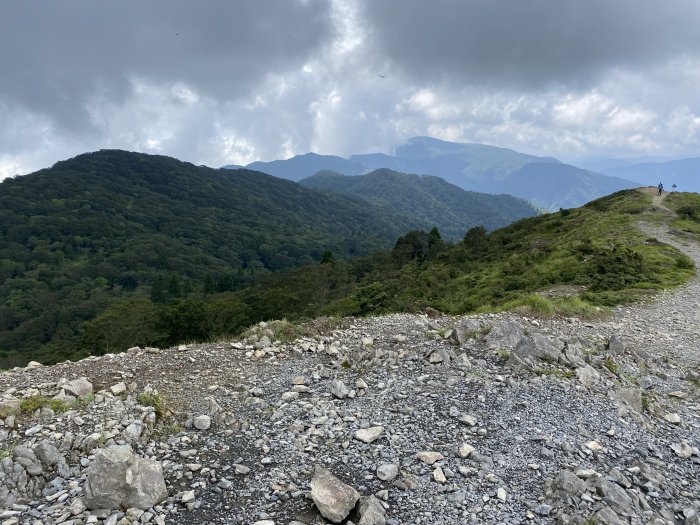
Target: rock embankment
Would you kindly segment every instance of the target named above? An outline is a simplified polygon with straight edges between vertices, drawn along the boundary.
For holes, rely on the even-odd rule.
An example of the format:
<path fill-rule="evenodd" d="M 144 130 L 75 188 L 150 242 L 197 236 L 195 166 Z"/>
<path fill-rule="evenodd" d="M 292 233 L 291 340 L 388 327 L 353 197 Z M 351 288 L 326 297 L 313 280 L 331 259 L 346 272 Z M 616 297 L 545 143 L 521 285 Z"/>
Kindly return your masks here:
<path fill-rule="evenodd" d="M 244 341 L 182 346 L 165 350 L 132 348 L 129 352 L 47 367 L 37 365 L 0 373 L 0 524 L 50 524 L 205 523 L 273 525 L 339 523 L 369 525 L 490 523 L 627 524 L 700 524 L 700 341 L 697 302 L 698 280 L 678 292 L 662 294 L 657 303 L 617 309 L 612 317 L 599 321 L 534 319 L 513 314 L 493 314 L 461 318 L 402 315 L 349 320 L 321 334 L 281 343 L 271 325 L 262 324 Z M 698 248 L 688 241 L 667 239 L 678 243 L 700 264 Z M 654 236 L 666 242 L 666 231 Z"/>

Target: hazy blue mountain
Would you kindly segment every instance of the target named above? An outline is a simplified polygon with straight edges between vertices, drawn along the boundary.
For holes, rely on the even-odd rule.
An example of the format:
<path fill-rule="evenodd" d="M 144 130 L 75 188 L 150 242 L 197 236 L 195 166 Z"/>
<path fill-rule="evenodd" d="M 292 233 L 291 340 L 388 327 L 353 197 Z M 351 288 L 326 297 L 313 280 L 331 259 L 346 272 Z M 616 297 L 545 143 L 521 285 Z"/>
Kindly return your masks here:
<path fill-rule="evenodd" d="M 439 177 L 426 175 L 411 175 L 387 169 L 378 169 L 368 174 L 359 176 L 347 176 L 329 171 L 323 171 L 299 182 L 303 186 L 325 190 L 366 199 L 373 203 L 413 217 L 418 221 L 424 224 L 426 229 L 436 226 L 444 238 L 460 240 L 471 227 L 480 225 L 490 230 L 507 225 L 517 220 L 537 214 L 537 210 L 524 200 L 507 195 L 492 195 L 467 191 L 449 183 Z"/>
<path fill-rule="evenodd" d="M 499 180 L 493 182 L 493 190 L 511 194 L 527 200 L 542 208 L 550 210 L 577 207 L 591 200 L 591 195 L 603 196 L 624 189 L 640 186 L 636 183 L 625 179 L 608 176 L 561 163 L 547 163 L 533 162 L 526 164 Z"/>
<path fill-rule="evenodd" d="M 621 166 L 606 168 L 605 174 L 621 177 L 635 181 L 642 185 L 656 185 L 661 181 L 669 191 L 672 185 L 676 183 L 678 191 L 700 192 L 700 157 L 695 157 L 663 162 L 630 164 Z"/>
<path fill-rule="evenodd" d="M 503 148 L 479 144 L 455 143 L 428 137 L 416 137 L 397 147 L 393 155 L 377 153 L 352 155 L 349 160 L 338 157 L 310 154 L 298 156 L 291 159 L 266 163 L 254 163 L 246 167 L 293 180 L 300 180 L 322 170 L 330 170 L 346 175 L 359 175 L 375 169 L 385 168 L 405 173 L 435 175 L 465 190 L 494 194 L 505 193 L 529 200 L 538 206 L 548 209 L 576 207 L 594 199 L 619 190 L 638 186 L 634 182 L 578 168 L 561 162 L 551 157 L 538 157 Z"/>
<path fill-rule="evenodd" d="M 252 170 L 259 171 L 282 178 L 295 181 L 308 177 L 321 170 L 330 170 L 347 175 L 358 175 L 367 171 L 366 167 L 362 165 L 340 157 L 331 155 L 321 155 L 314 153 L 306 153 L 308 154 L 298 155 L 286 160 L 278 160 L 267 162 L 257 161 L 247 165 L 246 168 Z"/>

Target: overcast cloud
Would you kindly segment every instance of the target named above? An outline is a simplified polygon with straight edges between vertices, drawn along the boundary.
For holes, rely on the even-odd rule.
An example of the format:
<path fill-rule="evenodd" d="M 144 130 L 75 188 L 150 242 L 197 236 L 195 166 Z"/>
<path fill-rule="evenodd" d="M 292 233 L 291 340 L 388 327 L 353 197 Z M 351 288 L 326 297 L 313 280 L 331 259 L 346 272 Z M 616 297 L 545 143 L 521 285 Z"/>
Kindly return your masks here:
<path fill-rule="evenodd" d="M 66 1 L 21 0 L 0 2 L 0 177 L 29 172 L 82 152 L 111 147 L 169 155 L 210 166 L 283 158 L 309 151 L 344 155 L 376 151 L 388 152 L 407 138 L 420 134 L 458 141 L 486 143 L 566 159 L 590 156 L 700 155 L 700 3 L 695 0 L 430 0 L 252 0 L 244 2 L 164 0 Z"/>

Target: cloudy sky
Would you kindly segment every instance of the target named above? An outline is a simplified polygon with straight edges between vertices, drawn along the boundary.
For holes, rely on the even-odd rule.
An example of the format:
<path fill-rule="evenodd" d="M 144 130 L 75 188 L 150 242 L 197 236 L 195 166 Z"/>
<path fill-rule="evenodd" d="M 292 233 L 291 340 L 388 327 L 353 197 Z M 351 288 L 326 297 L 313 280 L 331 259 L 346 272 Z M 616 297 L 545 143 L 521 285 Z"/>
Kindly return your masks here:
<path fill-rule="evenodd" d="M 427 135 L 454 141 L 486 143 L 572 161 L 586 157 L 700 156 L 700 2 L 696 0 L 159 0 L 65 0 L 0 0 L 0 177 L 26 173 L 80 153 L 105 147 L 164 154 L 209 166 L 284 158 L 309 151 L 342 155 L 390 150 L 409 137 Z"/>

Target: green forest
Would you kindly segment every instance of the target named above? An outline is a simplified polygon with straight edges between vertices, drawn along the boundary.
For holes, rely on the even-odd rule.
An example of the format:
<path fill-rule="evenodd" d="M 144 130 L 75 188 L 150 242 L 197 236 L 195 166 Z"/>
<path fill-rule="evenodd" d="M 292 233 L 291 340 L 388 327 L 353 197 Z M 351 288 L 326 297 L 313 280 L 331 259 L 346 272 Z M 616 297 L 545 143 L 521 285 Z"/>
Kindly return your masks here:
<path fill-rule="evenodd" d="M 412 225 L 401 215 L 355 197 L 305 189 L 297 184 L 247 170 L 213 170 L 162 157 L 114 151 L 103 151 L 77 157 L 36 173 L 0 183 L 0 368 L 22 365 L 31 359 L 47 363 L 124 350 L 135 345 L 165 347 L 179 343 L 233 337 L 257 321 L 286 318 L 295 322 L 319 316 L 353 316 L 434 308 L 450 314 L 518 307 L 584 315 L 594 309 L 644 297 L 648 292 L 683 283 L 694 273 L 693 262 L 676 250 L 646 237 L 633 226 L 651 204 L 648 196 L 630 189 L 577 208 L 525 219 L 492 232 L 474 225 L 457 242 L 443 240 L 439 229 Z M 686 227 L 698 227 L 700 204 L 678 193 Z M 537 293 L 556 286 L 570 286 L 581 290 L 573 298 L 547 299 Z"/>
<path fill-rule="evenodd" d="M 347 176 L 329 171 L 322 171 L 298 182 L 305 187 L 320 189 L 364 199 L 388 209 L 414 217 L 421 222 L 438 228 L 443 238 L 456 241 L 461 239 L 469 228 L 476 226 L 482 226 L 487 230 L 503 227 L 519 219 L 537 215 L 537 210 L 526 201 L 507 195 L 492 195 L 464 190 L 438 177 L 426 175 L 421 176 L 402 173 L 387 169 L 379 169 L 365 175 Z"/>

